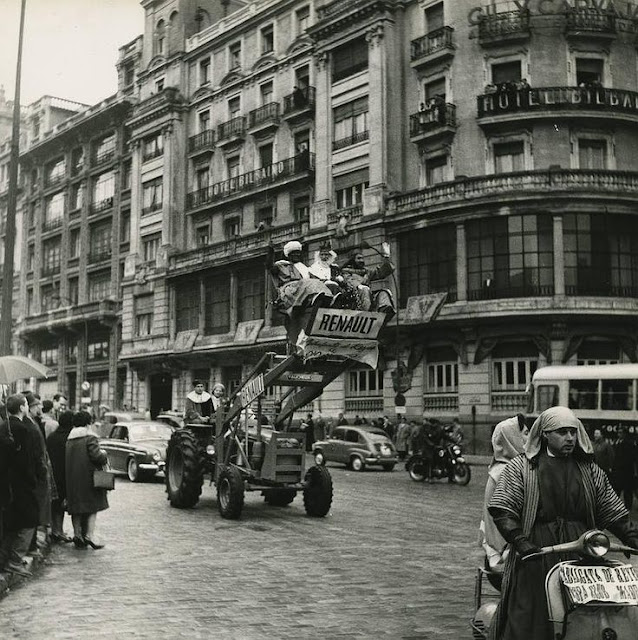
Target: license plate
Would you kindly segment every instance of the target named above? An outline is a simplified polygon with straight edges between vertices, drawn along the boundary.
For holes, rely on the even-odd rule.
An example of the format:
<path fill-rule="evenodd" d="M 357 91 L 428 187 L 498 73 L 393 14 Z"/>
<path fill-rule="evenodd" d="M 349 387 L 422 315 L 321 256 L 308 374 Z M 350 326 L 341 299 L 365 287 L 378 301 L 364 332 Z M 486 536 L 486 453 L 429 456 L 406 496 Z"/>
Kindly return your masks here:
<path fill-rule="evenodd" d="M 638 575 L 635 568 L 631 565 L 611 566 L 589 566 L 563 565 L 560 570 L 560 577 L 569 600 L 574 605 L 583 604 L 594 601 L 621 604 L 638 605 Z"/>

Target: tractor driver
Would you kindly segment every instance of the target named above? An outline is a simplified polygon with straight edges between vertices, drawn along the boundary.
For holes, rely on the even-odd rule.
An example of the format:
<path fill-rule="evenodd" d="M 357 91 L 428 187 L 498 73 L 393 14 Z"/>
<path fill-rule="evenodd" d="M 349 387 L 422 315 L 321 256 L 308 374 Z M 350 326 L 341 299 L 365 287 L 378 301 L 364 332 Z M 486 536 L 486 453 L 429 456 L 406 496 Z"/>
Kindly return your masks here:
<path fill-rule="evenodd" d="M 185 424 L 208 424 L 211 420 L 213 413 L 213 400 L 211 396 L 204 388 L 204 382 L 201 380 L 194 380 L 193 385 L 194 389 L 187 396 L 185 404 Z"/>

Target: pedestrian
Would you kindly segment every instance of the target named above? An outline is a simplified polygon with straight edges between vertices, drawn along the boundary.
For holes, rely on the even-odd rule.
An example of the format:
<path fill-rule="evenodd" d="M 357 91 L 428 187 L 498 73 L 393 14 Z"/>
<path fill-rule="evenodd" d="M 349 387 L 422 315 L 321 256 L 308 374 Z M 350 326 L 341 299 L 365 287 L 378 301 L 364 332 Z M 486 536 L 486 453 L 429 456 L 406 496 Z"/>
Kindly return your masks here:
<path fill-rule="evenodd" d="M 336 426 L 348 425 L 349 421 L 345 418 L 345 416 L 343 412 L 339 412 L 337 420 Z"/>
<path fill-rule="evenodd" d="M 507 464 L 500 477 L 488 508 L 500 533 L 512 547 L 505 567 L 500 601 L 490 628 L 490 639 L 547 640 L 553 638 L 553 624 L 549 619 L 545 595 L 545 576 L 556 560 L 549 555 L 525 563 L 520 560 L 546 546 L 572 541 L 593 526 L 608 530 L 630 546 L 638 549 L 638 529 L 631 523 L 627 510 L 613 490 L 607 476 L 593 461 L 593 448 L 583 425 L 569 408 L 556 406 L 546 410 L 534 422 L 522 455 L 516 457 Z M 577 556 L 563 553 L 561 561 Z"/>
<path fill-rule="evenodd" d="M 193 390 L 187 396 L 185 403 L 185 423 L 189 424 L 206 424 L 210 422 L 213 411 L 213 403 L 211 395 L 205 389 L 204 380 L 193 380 Z"/>
<path fill-rule="evenodd" d="M 94 549 L 103 548 L 104 544 L 97 544 L 94 539 L 97 513 L 109 507 L 105 489 L 95 488 L 93 484 L 93 472 L 107 463 L 108 459 L 105 451 L 99 448 L 98 438 L 87 430 L 90 423 L 89 416 L 84 412 L 79 412 L 73 415 L 73 428 L 70 432 L 66 443 L 65 454 L 65 467 L 67 510 L 72 519 L 74 533 L 73 542 L 76 549 L 86 549 L 87 545 Z"/>
<path fill-rule="evenodd" d="M 52 467 L 57 493 L 57 498 L 51 500 L 51 518 L 52 528 L 51 537 L 54 542 L 71 542 L 72 538 L 64 532 L 64 519 L 66 503 L 66 443 L 73 426 L 73 412 L 65 411 L 59 414 L 59 426 L 47 439 L 47 448 Z"/>
<path fill-rule="evenodd" d="M 451 434 L 454 441 L 458 444 L 462 444 L 464 437 L 464 433 L 459 418 L 455 417 L 452 422 Z"/>
<path fill-rule="evenodd" d="M 325 439 L 327 435 L 326 428 L 326 422 L 319 412 L 315 421 L 315 441 L 321 440 Z"/>
<path fill-rule="evenodd" d="M 364 423 L 363 422 L 359 415 L 357 414 L 356 413 L 353 423 L 354 426 L 359 426 Z"/>
<path fill-rule="evenodd" d="M 39 395 L 29 391 L 25 395 L 29 408 L 27 415 L 24 419 L 25 423 L 31 423 L 30 433 L 34 440 L 34 448 L 41 459 L 41 463 L 46 470 L 45 475 L 38 479 L 37 490 L 39 513 L 39 522 L 37 528 L 37 532 L 32 545 L 31 550 L 35 558 L 42 554 L 39 550 L 47 545 L 48 531 L 51 525 L 51 500 L 57 497 L 52 469 L 46 446 L 44 425 L 42 419 L 42 403 Z"/>
<path fill-rule="evenodd" d="M 60 414 L 68 409 L 68 401 L 65 395 L 60 393 L 56 393 L 53 397 L 53 417 L 57 420 Z"/>
<path fill-rule="evenodd" d="M 395 444 L 399 459 L 404 461 L 407 455 L 411 431 L 410 425 L 406 421 L 405 417 L 401 416 L 396 432 L 396 440 Z"/>
<path fill-rule="evenodd" d="M 59 422 L 53 414 L 53 401 L 47 399 L 42 402 L 42 413 L 41 417 L 44 430 L 45 440 L 58 428 Z"/>
<path fill-rule="evenodd" d="M 12 494 L 11 489 L 9 468 L 15 451 L 15 444 L 13 436 L 9 426 L 6 411 L 6 406 L 3 402 L 0 406 L 0 549 L 2 546 L 2 541 L 5 535 L 5 512 L 8 508 L 11 502 L 11 498 Z"/>
<path fill-rule="evenodd" d="M 36 440 L 33 436 L 34 423 L 24 420 L 28 412 L 28 403 L 24 394 L 15 394 L 8 397 L 6 404 L 8 430 L 14 442 L 8 470 L 11 499 L 5 511 L 5 533 L 0 550 L 0 569 L 23 576 L 30 576 L 31 572 L 27 569 L 25 561 L 32 543 L 39 520 L 39 509 L 37 488 L 39 480 L 47 476 L 41 453 L 37 449 Z"/>
<path fill-rule="evenodd" d="M 315 440 L 315 433 L 314 435 L 315 424 L 312 415 L 312 413 L 308 413 L 305 421 L 306 427 L 305 431 L 306 437 L 306 452 L 312 452 L 313 447 Z"/>
<path fill-rule="evenodd" d="M 520 413 L 515 416 L 502 421 L 497 424 L 492 435 L 491 442 L 493 450 L 493 457 L 488 469 L 488 477 L 485 489 L 482 517 L 479 528 L 479 540 L 485 552 L 489 569 L 498 573 L 502 573 L 509 550 L 506 550 L 507 543 L 498 530 L 488 510 L 489 504 L 502 472 L 509 461 L 523 453 L 525 443 L 528 433 L 525 423 L 524 415 Z"/>
<path fill-rule="evenodd" d="M 379 418 L 379 423 L 381 427 L 386 433 L 389 439 L 391 439 L 394 443 L 394 439 L 395 431 L 394 424 L 390 421 L 387 415 L 385 415 Z"/>
<path fill-rule="evenodd" d="M 627 438 L 627 431 L 625 427 L 621 425 L 617 431 L 617 440 L 613 447 L 614 455 L 611 478 L 612 484 L 619 497 L 623 498 L 626 509 L 631 510 L 633 503 L 633 492 L 636 482 L 636 475 L 637 455 L 636 446 Z"/>
<path fill-rule="evenodd" d="M 334 419 L 332 418 L 328 418 L 326 426 L 326 435 L 329 439 L 332 435 L 335 427 Z"/>
<path fill-rule="evenodd" d="M 594 428 L 592 444 L 593 448 L 594 460 L 598 465 L 607 475 L 611 480 L 614 460 L 614 451 L 613 447 L 609 441 L 603 437 L 602 430 L 599 428 Z"/>

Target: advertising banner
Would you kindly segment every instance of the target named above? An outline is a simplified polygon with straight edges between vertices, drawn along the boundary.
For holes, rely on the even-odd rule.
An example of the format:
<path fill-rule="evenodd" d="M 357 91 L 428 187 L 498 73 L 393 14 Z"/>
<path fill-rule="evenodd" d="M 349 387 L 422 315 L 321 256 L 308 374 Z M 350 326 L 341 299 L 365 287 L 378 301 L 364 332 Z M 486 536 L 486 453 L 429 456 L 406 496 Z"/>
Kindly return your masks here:
<path fill-rule="evenodd" d="M 635 568 L 631 565 L 613 566 L 587 566 L 565 565 L 560 568 L 560 576 L 570 601 L 574 604 L 583 604 L 593 601 L 638 605 L 638 575 Z"/>
<path fill-rule="evenodd" d="M 319 308 L 308 334 L 315 336 L 322 336 L 334 338 L 376 339 L 386 317 L 384 313 L 339 309 L 329 309 Z"/>
<path fill-rule="evenodd" d="M 379 353 L 377 340 L 336 339 L 319 336 L 311 336 L 307 335 L 302 331 L 299 336 L 297 344 L 301 351 L 304 361 L 327 356 L 336 356 L 351 359 L 374 368 L 377 366 Z"/>

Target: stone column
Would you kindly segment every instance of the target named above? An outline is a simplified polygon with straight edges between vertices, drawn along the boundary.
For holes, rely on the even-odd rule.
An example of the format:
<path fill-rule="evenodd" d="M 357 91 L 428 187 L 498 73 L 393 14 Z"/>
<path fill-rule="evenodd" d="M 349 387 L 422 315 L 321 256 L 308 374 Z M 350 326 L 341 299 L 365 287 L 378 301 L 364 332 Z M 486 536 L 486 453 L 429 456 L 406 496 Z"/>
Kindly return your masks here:
<path fill-rule="evenodd" d="M 457 301 L 467 301 L 467 264 L 466 241 L 466 236 L 464 222 L 456 223 L 456 269 Z"/>
<path fill-rule="evenodd" d="M 58 368 L 57 366 L 58 374 L 57 379 L 58 387 L 58 392 L 63 393 L 67 393 L 66 384 L 67 386 L 67 373 L 66 369 L 67 365 L 67 335 L 62 335 L 59 340 L 58 345 Z"/>
<path fill-rule="evenodd" d="M 559 214 L 553 216 L 553 236 L 554 286 L 554 296 L 565 296 L 565 271 L 564 248 L 563 223 L 563 216 Z"/>
<path fill-rule="evenodd" d="M 131 175 L 131 200 L 130 223 L 130 255 L 140 254 L 140 223 L 142 203 L 141 172 L 141 143 L 139 139 L 132 142 Z"/>
<path fill-rule="evenodd" d="M 316 92 L 315 119 L 315 131 L 321 135 L 315 135 L 315 199 L 310 218 L 310 228 L 326 226 L 328 212 L 331 207 L 332 191 L 332 140 L 333 136 L 332 125 L 331 90 L 331 72 L 330 57 L 327 52 L 321 52 L 315 59 L 317 69 L 315 78 Z"/>
<path fill-rule="evenodd" d="M 229 323 L 231 331 L 235 331 L 237 327 L 238 315 L 238 280 L 236 271 L 231 271 L 230 276 L 230 302 Z"/>
<path fill-rule="evenodd" d="M 108 398 L 109 406 L 114 408 L 117 407 L 117 390 L 118 378 L 117 374 L 118 362 L 118 357 L 120 349 L 119 338 L 119 332 L 118 330 L 119 324 L 116 320 L 111 328 L 109 339 L 109 396 Z"/>
<path fill-rule="evenodd" d="M 172 124 L 168 124 L 163 130 L 164 141 L 163 156 L 162 208 L 162 236 L 161 245 L 166 245 L 171 243 L 171 226 L 173 203 L 173 183 L 174 177 L 173 164 L 174 145 L 173 134 L 174 130 Z"/>

